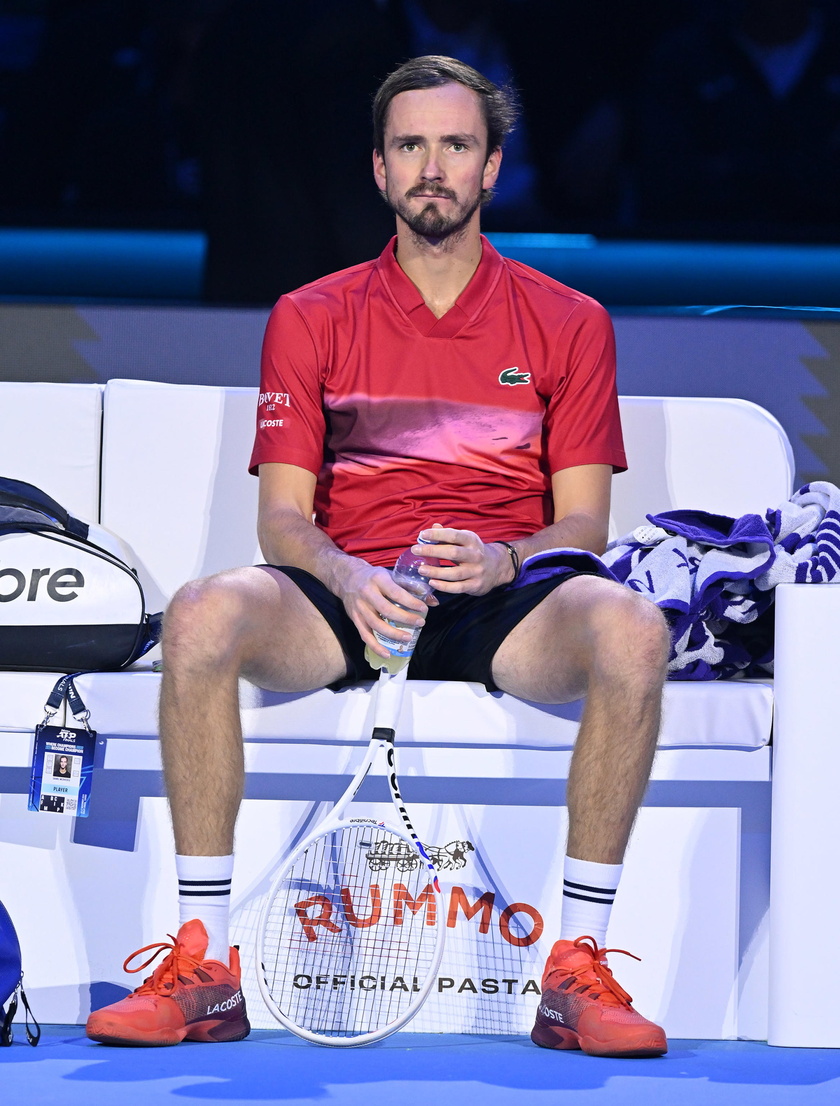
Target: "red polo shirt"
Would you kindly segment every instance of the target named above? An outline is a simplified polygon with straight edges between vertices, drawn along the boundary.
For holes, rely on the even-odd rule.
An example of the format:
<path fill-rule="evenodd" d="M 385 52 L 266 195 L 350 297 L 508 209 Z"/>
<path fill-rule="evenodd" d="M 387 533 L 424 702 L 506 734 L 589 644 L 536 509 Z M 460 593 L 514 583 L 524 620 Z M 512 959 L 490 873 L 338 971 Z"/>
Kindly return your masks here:
<path fill-rule="evenodd" d="M 438 320 L 396 262 L 394 238 L 378 259 L 324 278 L 282 297 L 270 315 L 263 346 L 261 388 L 251 472 L 267 461 L 298 465 L 316 474 L 315 519 L 339 547 L 374 564 L 388 565 L 432 523 L 473 530 L 486 542 L 529 535 L 552 522 L 551 473 L 581 464 L 610 464 L 616 472 L 626 468 L 618 412 L 613 331 L 607 312 L 595 301 L 518 262 L 501 257 L 485 238 L 479 267 L 453 307 Z"/>

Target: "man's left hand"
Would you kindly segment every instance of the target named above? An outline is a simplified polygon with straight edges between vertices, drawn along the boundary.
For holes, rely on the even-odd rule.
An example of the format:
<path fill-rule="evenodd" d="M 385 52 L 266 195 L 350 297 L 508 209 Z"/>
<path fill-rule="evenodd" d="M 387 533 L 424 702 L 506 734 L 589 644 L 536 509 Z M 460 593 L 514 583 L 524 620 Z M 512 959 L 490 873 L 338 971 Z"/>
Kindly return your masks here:
<path fill-rule="evenodd" d="M 443 559 L 454 563 L 451 567 L 424 566 L 419 570 L 436 591 L 457 594 L 482 595 L 499 586 L 510 583 L 513 577 L 513 569 L 511 559 L 505 547 L 497 543 L 485 544 L 475 532 L 444 527 L 436 524 L 421 532 L 421 537 L 435 544 L 425 544 L 412 547 L 412 553 Z"/>

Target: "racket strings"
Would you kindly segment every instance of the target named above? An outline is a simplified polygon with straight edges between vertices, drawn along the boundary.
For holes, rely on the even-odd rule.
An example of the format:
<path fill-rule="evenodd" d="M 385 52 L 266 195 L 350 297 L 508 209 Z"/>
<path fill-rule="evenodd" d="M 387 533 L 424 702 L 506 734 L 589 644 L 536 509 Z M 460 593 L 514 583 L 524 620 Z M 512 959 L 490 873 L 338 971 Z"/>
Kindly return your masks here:
<path fill-rule="evenodd" d="M 351 1037 L 376 1031 L 403 1017 L 421 997 L 422 986 L 435 967 L 441 906 L 427 867 L 415 849 L 402 837 L 383 826 L 367 823 L 344 825 L 318 838 L 293 863 L 278 882 L 266 916 L 263 961 L 264 979 L 274 1004 L 292 1023 L 326 1037 Z"/>

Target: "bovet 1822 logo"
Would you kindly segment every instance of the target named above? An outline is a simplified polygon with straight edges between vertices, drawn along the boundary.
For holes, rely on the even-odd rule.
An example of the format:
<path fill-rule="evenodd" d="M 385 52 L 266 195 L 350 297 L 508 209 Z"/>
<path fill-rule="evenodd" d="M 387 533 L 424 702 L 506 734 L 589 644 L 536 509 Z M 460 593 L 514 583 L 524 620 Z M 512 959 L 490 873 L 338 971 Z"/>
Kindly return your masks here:
<path fill-rule="evenodd" d="M 501 372 L 498 379 L 500 384 L 512 386 L 522 384 L 529 384 L 531 379 L 531 373 L 522 371 L 518 367 L 514 366 L 506 369 Z"/>
<path fill-rule="evenodd" d="M 258 402 L 258 406 L 264 407 L 269 411 L 274 411 L 277 405 L 291 407 L 289 393 L 267 392 L 259 394 Z"/>

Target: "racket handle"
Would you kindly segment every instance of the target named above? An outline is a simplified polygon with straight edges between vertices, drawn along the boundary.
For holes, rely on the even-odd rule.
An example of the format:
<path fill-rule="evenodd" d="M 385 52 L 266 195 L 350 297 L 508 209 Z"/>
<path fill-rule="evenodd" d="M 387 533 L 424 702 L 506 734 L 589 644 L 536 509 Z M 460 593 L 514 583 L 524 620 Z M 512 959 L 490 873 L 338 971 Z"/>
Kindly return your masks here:
<path fill-rule="evenodd" d="M 375 704 L 373 725 L 374 729 L 387 729 L 394 733 L 401 709 L 407 673 L 407 666 L 402 666 L 398 672 L 392 675 L 384 666 L 381 671 L 375 692 L 376 700 Z"/>

